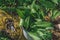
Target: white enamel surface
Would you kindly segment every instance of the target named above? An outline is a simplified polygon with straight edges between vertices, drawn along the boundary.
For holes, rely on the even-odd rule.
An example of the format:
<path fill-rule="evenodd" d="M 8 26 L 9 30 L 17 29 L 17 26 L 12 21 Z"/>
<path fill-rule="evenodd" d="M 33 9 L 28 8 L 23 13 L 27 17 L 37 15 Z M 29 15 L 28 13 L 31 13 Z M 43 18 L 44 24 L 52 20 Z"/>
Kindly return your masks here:
<path fill-rule="evenodd" d="M 23 34 L 26 39 L 29 40 L 34 40 L 29 36 L 28 32 L 24 30 L 24 28 L 22 28 L 23 30 Z"/>
<path fill-rule="evenodd" d="M 60 28 L 60 24 L 58 24 L 59 30 Z"/>

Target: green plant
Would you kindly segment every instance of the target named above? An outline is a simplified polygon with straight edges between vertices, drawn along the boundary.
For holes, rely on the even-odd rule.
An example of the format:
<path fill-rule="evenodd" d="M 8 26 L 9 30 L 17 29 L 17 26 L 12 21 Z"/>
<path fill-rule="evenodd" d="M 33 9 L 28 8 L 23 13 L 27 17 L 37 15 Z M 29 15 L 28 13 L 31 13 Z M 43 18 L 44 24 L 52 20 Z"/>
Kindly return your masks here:
<path fill-rule="evenodd" d="M 28 31 L 28 33 L 34 40 L 52 40 L 52 33 L 50 32 L 51 29 L 53 29 L 53 23 L 52 23 L 52 20 L 54 20 L 57 16 L 60 16 L 60 5 L 59 4 L 60 4 L 60 1 L 59 0 L 13 0 L 13 1 L 12 0 L 10 1 L 10 0 L 5 0 L 5 1 L 0 0 L 0 6 L 1 8 L 0 9 L 2 9 L 9 12 L 13 12 L 13 11 L 16 12 L 23 19 L 23 25 L 22 25 L 25 28 L 26 31 Z M 44 18 L 46 16 L 49 14 L 51 15 L 49 16 L 51 20 L 51 21 L 46 21 Z M 50 13 L 47 12 L 50 10 Z M 51 13 L 51 14 L 50 13 Z"/>

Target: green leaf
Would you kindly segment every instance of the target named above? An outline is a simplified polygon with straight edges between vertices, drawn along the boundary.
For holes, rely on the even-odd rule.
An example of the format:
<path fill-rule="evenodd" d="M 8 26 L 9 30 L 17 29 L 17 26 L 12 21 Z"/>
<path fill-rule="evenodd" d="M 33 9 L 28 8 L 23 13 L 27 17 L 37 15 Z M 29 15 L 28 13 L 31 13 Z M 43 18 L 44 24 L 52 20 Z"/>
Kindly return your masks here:
<path fill-rule="evenodd" d="M 53 9 L 55 6 L 55 4 L 49 1 L 44 0 L 40 0 L 42 6 L 45 6 L 43 7 Z"/>
<path fill-rule="evenodd" d="M 56 3 L 57 4 L 58 4 L 58 0 L 52 0 L 52 2 Z"/>
<path fill-rule="evenodd" d="M 25 20 L 24 25 L 26 28 L 26 30 L 29 26 L 30 22 L 30 16 L 28 16 Z"/>
<path fill-rule="evenodd" d="M 29 33 L 30 36 L 35 40 L 43 40 L 39 38 L 36 34 L 37 33 L 32 34 L 34 33 Z"/>
<path fill-rule="evenodd" d="M 47 22 L 43 22 L 45 21 L 41 22 L 37 21 L 36 23 L 35 21 L 36 26 L 44 28 L 49 27 L 51 27 L 51 23 Z"/>
<path fill-rule="evenodd" d="M 18 9 L 16 9 L 16 10 L 18 14 L 21 18 L 24 18 L 24 12 Z"/>
<path fill-rule="evenodd" d="M 60 16 L 60 12 L 58 12 L 55 16 L 54 14 L 55 19 L 57 16 Z"/>

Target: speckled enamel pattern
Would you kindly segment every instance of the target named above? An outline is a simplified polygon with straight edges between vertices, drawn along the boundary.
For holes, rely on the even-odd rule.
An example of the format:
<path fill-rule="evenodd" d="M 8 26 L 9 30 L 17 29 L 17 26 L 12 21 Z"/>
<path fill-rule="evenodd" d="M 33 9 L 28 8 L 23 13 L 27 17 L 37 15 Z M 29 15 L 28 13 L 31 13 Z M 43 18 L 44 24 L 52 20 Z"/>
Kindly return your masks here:
<path fill-rule="evenodd" d="M 26 39 L 23 34 L 23 30 L 22 32 L 23 29 L 20 27 L 19 26 L 20 17 L 18 15 L 16 19 L 15 17 L 17 16 L 12 16 L 8 13 L 2 10 L 0 10 L 0 31 L 4 31 L 6 35 L 10 38 L 12 39 L 10 40 L 26 40 Z M 13 20 L 13 23 L 15 31 L 8 29 L 7 30 L 6 24 L 7 26 L 6 22 L 8 18 L 10 21 L 10 19 Z"/>

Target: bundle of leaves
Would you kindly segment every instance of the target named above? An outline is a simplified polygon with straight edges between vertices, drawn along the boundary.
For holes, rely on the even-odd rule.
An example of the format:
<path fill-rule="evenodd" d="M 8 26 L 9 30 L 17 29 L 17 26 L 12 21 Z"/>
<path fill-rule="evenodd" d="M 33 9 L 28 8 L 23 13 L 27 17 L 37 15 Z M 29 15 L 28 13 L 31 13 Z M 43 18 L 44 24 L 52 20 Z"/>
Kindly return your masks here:
<path fill-rule="evenodd" d="M 60 2 L 59 0 L 12 0 L 14 1 L 10 0 L 3 0 L 5 1 L 0 0 L 0 6 L 1 8 L 0 9 L 2 9 L 12 14 L 14 13 L 12 12 L 16 12 L 22 19 L 22 23 L 19 24 L 24 27 L 27 32 L 28 30 L 28 34 L 35 40 L 52 40 L 52 34 L 50 30 L 53 29 L 53 25 L 52 21 L 58 16 L 60 16 L 60 11 L 59 13 L 60 9 L 60 4 L 59 6 Z M 2 37 L 1 35 L 0 39 Z"/>

